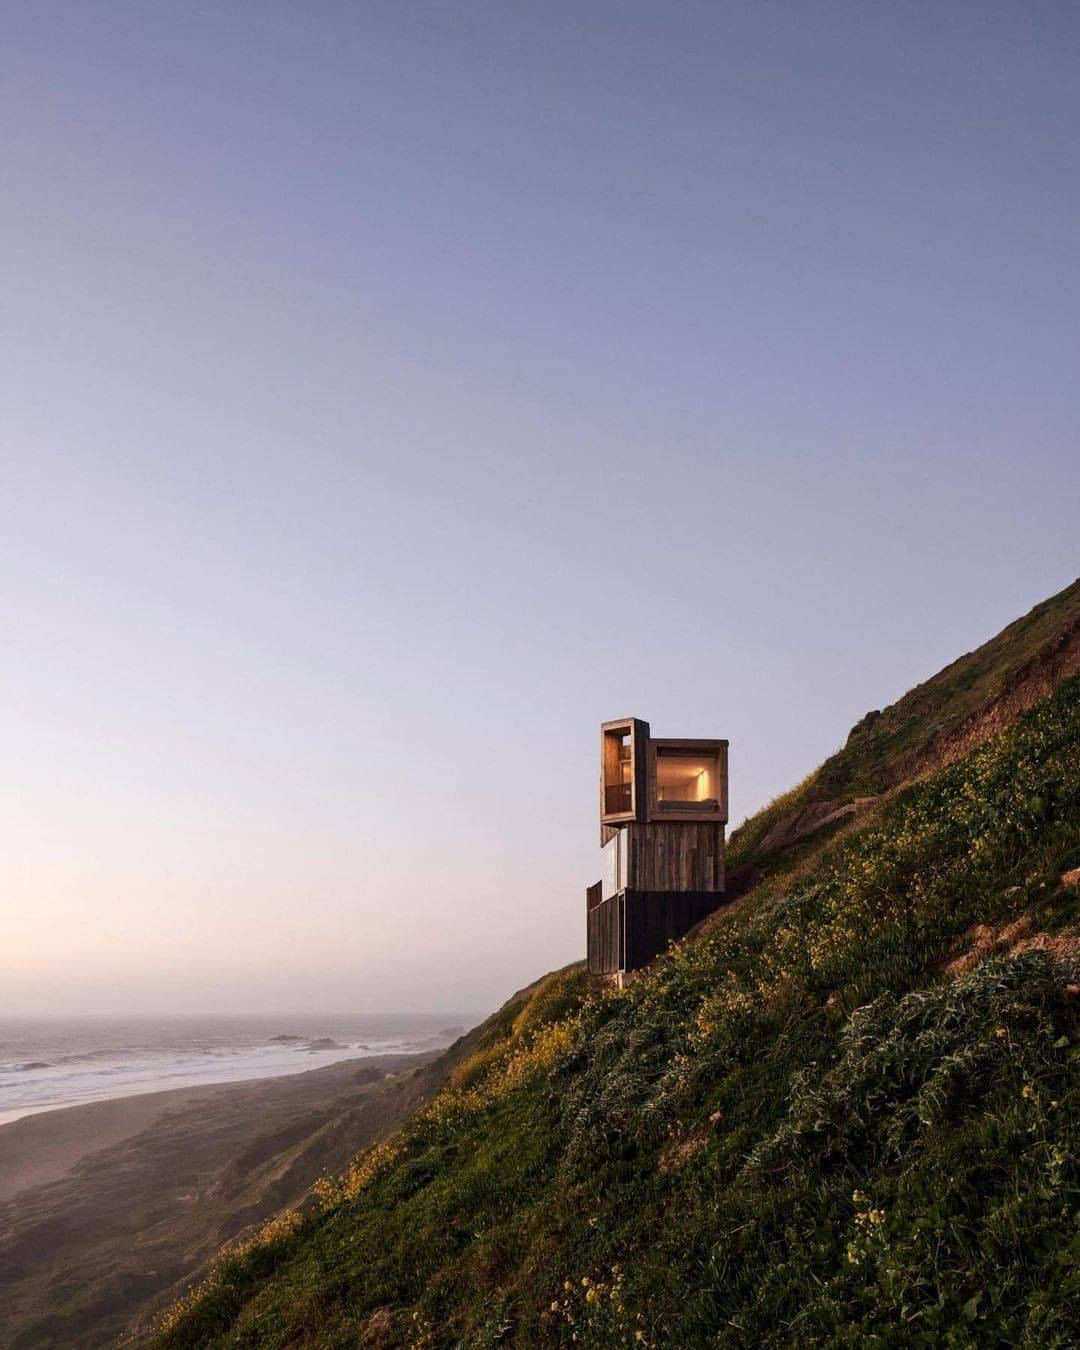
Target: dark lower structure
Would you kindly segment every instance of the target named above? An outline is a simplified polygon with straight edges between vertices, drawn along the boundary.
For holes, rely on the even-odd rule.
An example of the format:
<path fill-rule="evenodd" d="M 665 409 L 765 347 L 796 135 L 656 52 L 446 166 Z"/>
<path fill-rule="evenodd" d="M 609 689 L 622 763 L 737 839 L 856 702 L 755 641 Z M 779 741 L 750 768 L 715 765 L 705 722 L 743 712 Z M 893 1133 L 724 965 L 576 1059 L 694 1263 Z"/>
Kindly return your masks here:
<path fill-rule="evenodd" d="M 652 738 L 647 722 L 631 718 L 603 724 L 601 739 L 601 845 L 602 880 L 587 890 L 587 966 L 592 973 L 622 975 L 644 966 L 724 902 L 724 855 L 727 808 L 727 742 L 722 740 L 680 740 Z"/>
<path fill-rule="evenodd" d="M 724 894 L 716 892 L 669 892 L 625 890 L 606 899 L 599 897 L 600 886 L 588 888 L 590 899 L 596 892 L 596 902 L 587 908 L 587 947 L 589 972 L 595 974 L 617 974 L 642 968 L 723 903 Z"/>

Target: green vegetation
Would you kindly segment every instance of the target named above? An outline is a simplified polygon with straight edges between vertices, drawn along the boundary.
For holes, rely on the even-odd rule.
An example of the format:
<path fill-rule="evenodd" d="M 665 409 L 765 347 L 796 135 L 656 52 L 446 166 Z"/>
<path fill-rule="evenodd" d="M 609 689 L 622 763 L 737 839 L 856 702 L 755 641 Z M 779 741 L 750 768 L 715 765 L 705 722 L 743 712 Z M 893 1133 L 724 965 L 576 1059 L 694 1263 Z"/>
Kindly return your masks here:
<path fill-rule="evenodd" d="M 968 653 L 882 711 L 871 711 L 853 728 L 844 747 L 798 785 L 735 830 L 729 842 L 729 865 L 736 873 L 757 856 L 762 842 L 777 823 L 810 804 L 876 796 L 951 757 L 964 746 L 965 734 L 979 718 L 991 720 L 1000 712 L 999 725 L 1007 725 L 1021 712 L 1047 696 L 1059 679 L 1080 670 L 1080 580 L 1043 602 L 973 652 Z"/>
<path fill-rule="evenodd" d="M 437 1097 L 322 1192 L 318 1207 L 288 1218 L 221 1259 L 207 1282 L 170 1315 L 160 1347 L 861 1345 L 1075 1346 L 1080 1322 L 1080 972 L 1078 890 L 1060 878 L 1080 863 L 1080 679 L 1072 678 L 1016 724 L 943 769 L 892 793 L 866 825 L 822 841 L 787 880 L 775 874 L 700 938 L 684 942 L 622 994 L 591 989 L 577 966 L 541 981 L 487 1026 Z M 953 692 L 919 697 L 922 743 L 968 718 L 967 690 L 992 699 L 1002 668 L 982 669 L 984 649 L 945 672 Z M 868 739 L 851 750 L 848 783 L 884 785 L 915 741 L 901 701 L 880 733 L 881 764 L 871 772 Z"/>

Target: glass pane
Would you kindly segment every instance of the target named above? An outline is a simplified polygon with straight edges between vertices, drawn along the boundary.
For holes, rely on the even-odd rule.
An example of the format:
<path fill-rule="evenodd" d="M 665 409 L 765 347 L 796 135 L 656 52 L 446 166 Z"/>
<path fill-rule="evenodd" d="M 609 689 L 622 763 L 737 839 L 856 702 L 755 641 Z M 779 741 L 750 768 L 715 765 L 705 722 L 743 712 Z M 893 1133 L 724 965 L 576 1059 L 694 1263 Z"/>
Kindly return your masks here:
<path fill-rule="evenodd" d="M 631 734 L 629 730 L 623 732 L 608 732 L 605 738 L 605 761 L 604 770 L 605 792 L 604 810 L 606 814 L 629 812 L 632 808 L 633 759 Z"/>
<path fill-rule="evenodd" d="M 657 755 L 657 798 L 660 803 L 690 804 L 705 807 L 716 806 L 717 765 L 714 757 L 700 754 L 681 754 L 666 752 Z"/>

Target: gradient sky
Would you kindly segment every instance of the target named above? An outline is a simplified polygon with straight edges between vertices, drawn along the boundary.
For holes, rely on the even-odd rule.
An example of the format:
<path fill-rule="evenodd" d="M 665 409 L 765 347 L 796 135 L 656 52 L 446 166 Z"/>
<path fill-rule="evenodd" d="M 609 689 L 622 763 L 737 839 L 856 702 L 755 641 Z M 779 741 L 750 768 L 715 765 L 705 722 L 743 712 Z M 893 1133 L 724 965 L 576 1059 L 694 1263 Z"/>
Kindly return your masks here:
<path fill-rule="evenodd" d="M 0 695 L 5 767 L 0 832 L 0 1011 L 321 1009 L 485 1011 L 523 982 L 583 954 L 585 885 L 597 878 L 597 723 L 634 713 L 660 734 L 730 737 L 733 822 L 797 780 L 843 741 L 850 726 L 1073 579 L 1079 569 L 1080 11 L 1074 4 L 298 3 L 35 3 L 6 4 L 0 61 L 3 414 L 0 448 Z"/>

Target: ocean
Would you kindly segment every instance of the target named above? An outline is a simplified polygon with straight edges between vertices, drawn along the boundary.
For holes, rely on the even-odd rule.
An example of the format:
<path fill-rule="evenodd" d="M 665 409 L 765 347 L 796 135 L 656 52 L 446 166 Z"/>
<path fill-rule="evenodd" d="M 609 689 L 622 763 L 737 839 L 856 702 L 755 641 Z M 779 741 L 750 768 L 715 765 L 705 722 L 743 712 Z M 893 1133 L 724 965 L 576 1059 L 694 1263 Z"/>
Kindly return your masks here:
<path fill-rule="evenodd" d="M 44 1110 L 174 1088 L 278 1076 L 313 1069 L 345 1059 L 435 1049 L 452 1041 L 463 1030 L 445 1018 L 403 1015 L 300 1015 L 217 1016 L 32 1018 L 0 1017 L 0 1124 Z"/>

